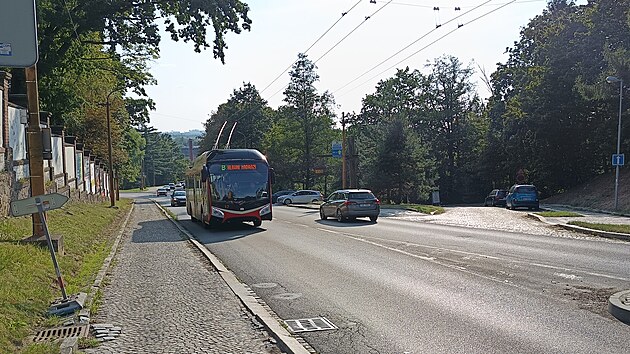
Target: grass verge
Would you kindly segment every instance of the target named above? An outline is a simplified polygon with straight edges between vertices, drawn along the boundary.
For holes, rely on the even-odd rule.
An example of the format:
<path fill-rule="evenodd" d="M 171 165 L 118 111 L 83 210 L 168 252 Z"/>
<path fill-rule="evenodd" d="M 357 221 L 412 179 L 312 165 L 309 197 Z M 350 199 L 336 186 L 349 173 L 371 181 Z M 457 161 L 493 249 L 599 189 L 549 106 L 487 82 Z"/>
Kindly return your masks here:
<path fill-rule="evenodd" d="M 630 234 L 630 225 L 609 224 L 593 223 L 577 221 L 572 221 L 568 224 L 592 229 L 610 232 L 614 232 L 621 233 Z"/>
<path fill-rule="evenodd" d="M 120 190 L 120 193 L 125 193 L 140 192 L 144 192 L 148 191 L 148 188 L 143 189 L 137 188 L 131 188 L 133 189 Z"/>
<path fill-rule="evenodd" d="M 444 208 L 437 206 L 430 205 L 414 204 L 383 204 L 381 208 L 398 209 L 408 209 L 416 211 L 421 213 L 434 215 L 436 214 L 440 214 L 445 212 Z"/>
<path fill-rule="evenodd" d="M 55 326 L 56 320 L 43 316 L 51 301 L 60 296 L 60 292 L 57 282 L 49 251 L 45 248 L 18 242 L 23 238 L 31 235 L 31 216 L 15 218 L 0 219 L 0 298 L 0 353 L 51 353 L 49 344 L 37 344 L 26 342 L 26 338 L 42 327 Z M 110 251 L 116 233 L 123 221 L 124 216 L 131 206 L 131 200 L 121 199 L 118 204 L 119 208 L 109 208 L 107 203 L 95 204 L 72 202 L 59 209 L 47 213 L 48 226 L 51 234 L 64 235 L 65 256 L 57 256 L 68 294 L 88 292 L 96 275 Z"/>
<path fill-rule="evenodd" d="M 534 214 L 536 214 L 545 217 L 583 217 L 583 215 L 574 212 L 562 211 L 545 211 L 543 212 L 538 212 Z"/>

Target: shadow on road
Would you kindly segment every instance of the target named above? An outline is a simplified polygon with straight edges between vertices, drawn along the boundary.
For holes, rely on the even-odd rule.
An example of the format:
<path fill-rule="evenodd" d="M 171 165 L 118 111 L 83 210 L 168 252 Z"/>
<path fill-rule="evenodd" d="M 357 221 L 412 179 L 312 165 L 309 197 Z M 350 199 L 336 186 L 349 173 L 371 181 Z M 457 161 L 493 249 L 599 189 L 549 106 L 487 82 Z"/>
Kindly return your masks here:
<path fill-rule="evenodd" d="M 232 223 L 224 225 L 215 226 L 211 229 L 204 229 L 200 223 L 196 223 L 189 220 L 181 221 L 180 222 L 183 226 L 196 236 L 196 239 L 203 244 L 210 244 L 224 242 L 238 239 L 266 231 L 266 229 L 259 227 L 255 227 L 248 223 Z"/>
<path fill-rule="evenodd" d="M 341 223 L 335 220 L 323 220 L 319 219 L 314 221 L 317 223 L 328 226 L 339 227 L 357 227 L 373 225 L 377 225 L 377 222 L 373 222 L 368 219 L 353 219 L 345 221 Z"/>

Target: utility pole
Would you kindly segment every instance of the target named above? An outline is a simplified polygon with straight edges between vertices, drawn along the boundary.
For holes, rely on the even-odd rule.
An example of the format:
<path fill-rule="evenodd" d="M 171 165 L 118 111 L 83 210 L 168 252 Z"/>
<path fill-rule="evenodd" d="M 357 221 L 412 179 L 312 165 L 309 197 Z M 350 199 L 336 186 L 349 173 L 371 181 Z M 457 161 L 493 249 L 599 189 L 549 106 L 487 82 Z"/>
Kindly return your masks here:
<path fill-rule="evenodd" d="M 347 186 L 346 179 L 346 139 L 345 126 L 346 122 L 345 117 L 345 112 L 342 112 L 342 117 L 341 121 L 342 129 L 342 179 L 342 187 L 344 190 Z"/>
<path fill-rule="evenodd" d="M 43 152 L 42 131 L 40 125 L 38 88 L 37 79 L 37 70 L 35 65 L 30 67 L 25 68 L 26 83 L 28 106 L 28 124 L 27 128 L 28 146 L 28 154 L 30 181 L 31 197 L 45 194 L 43 158 Z M 44 226 L 39 213 L 32 214 L 33 228 L 33 236 L 44 236 Z"/>

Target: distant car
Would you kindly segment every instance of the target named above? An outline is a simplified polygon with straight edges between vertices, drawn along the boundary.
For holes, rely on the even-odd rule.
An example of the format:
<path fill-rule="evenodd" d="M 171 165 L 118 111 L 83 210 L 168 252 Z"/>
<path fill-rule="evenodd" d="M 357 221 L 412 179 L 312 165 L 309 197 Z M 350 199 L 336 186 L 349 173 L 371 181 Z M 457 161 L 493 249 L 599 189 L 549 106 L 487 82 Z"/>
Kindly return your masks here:
<path fill-rule="evenodd" d="M 170 190 L 174 190 L 175 188 L 175 183 L 169 183 L 168 185 L 170 189 Z"/>
<path fill-rule="evenodd" d="M 175 206 L 184 205 L 186 204 L 186 192 L 182 190 L 175 190 L 171 195 L 171 206 Z"/>
<path fill-rule="evenodd" d="M 287 205 L 291 204 L 304 203 L 314 203 L 322 200 L 323 198 L 321 192 L 313 190 L 299 190 L 293 193 L 278 197 L 277 202 Z"/>
<path fill-rule="evenodd" d="M 377 221 L 380 211 L 380 201 L 370 190 L 364 189 L 347 189 L 336 191 L 329 196 L 320 207 L 320 219 L 325 220 L 329 217 L 334 217 L 340 222 L 359 217 L 368 217 L 373 222 Z"/>
<path fill-rule="evenodd" d="M 272 195 L 272 203 L 277 203 L 280 196 L 283 196 L 294 193 L 296 191 L 294 190 L 283 190 L 275 192 Z"/>
<path fill-rule="evenodd" d="M 484 206 L 505 206 L 506 204 L 506 199 L 508 192 L 507 190 L 501 189 L 493 189 L 485 199 L 484 204 Z"/>
<path fill-rule="evenodd" d="M 514 209 L 522 207 L 525 207 L 529 209 L 539 209 L 539 194 L 537 188 L 533 185 L 513 185 L 510 189 L 506 198 L 506 208 L 510 209 Z"/>
<path fill-rule="evenodd" d="M 168 186 L 162 186 L 164 187 L 159 187 L 156 192 L 157 196 L 167 196 L 170 189 Z"/>

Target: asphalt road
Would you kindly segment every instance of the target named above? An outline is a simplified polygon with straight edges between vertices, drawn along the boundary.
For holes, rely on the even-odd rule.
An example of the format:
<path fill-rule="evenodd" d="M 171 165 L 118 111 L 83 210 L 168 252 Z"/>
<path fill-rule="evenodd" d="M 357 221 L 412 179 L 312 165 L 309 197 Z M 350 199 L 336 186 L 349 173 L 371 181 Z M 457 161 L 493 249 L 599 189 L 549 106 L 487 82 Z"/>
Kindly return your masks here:
<path fill-rule="evenodd" d="M 608 295 L 630 287 L 630 243 L 616 242 L 594 238 L 570 238 L 459 227 L 381 217 L 376 224 L 365 221 L 341 224 L 331 220 L 321 221 L 316 211 L 279 206 L 274 208 L 274 220 L 257 229 L 247 224 L 209 231 L 186 219 L 184 207 L 171 208 L 181 222 L 243 282 L 250 286 L 282 319 L 297 319 L 324 316 L 338 326 L 338 330 L 306 333 L 302 335 L 319 353 L 437 353 L 473 352 L 496 353 L 607 353 L 630 352 L 630 328 L 611 317 L 605 309 Z"/>

